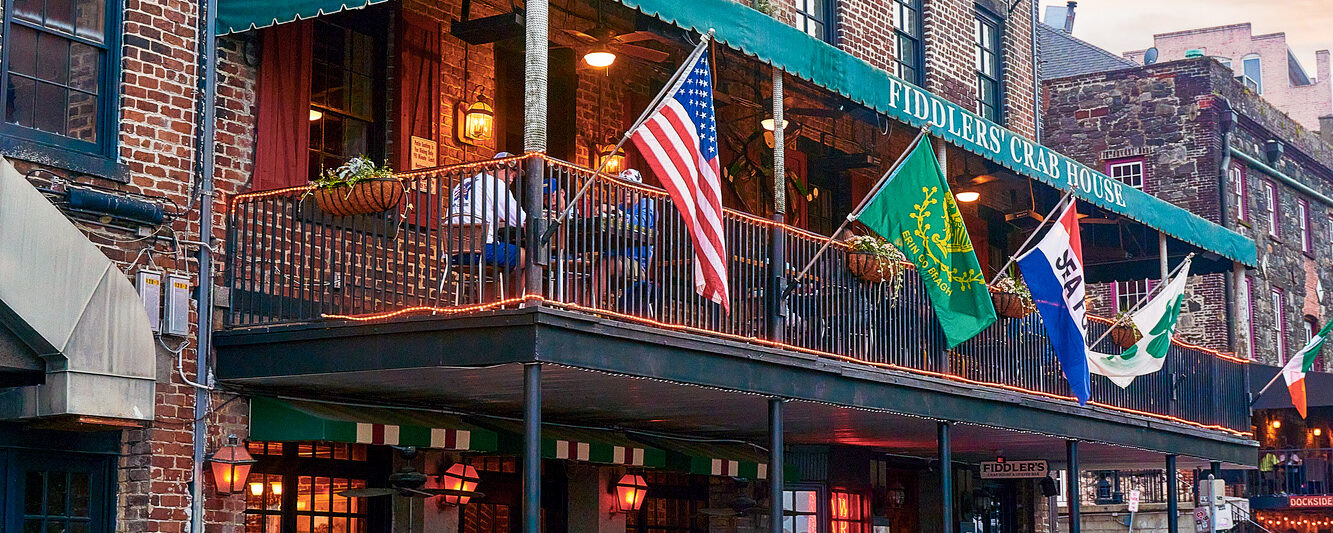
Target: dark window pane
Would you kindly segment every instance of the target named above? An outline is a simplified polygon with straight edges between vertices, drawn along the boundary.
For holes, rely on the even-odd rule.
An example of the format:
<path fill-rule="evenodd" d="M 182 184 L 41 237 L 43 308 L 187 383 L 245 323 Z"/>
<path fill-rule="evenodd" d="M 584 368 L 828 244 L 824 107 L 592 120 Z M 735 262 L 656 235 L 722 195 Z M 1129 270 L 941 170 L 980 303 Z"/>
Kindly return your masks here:
<path fill-rule="evenodd" d="M 373 81 L 371 77 L 357 74 L 351 74 L 351 85 L 348 92 L 350 98 L 350 102 L 347 110 L 350 114 L 367 118 L 371 116 L 373 104 Z"/>
<path fill-rule="evenodd" d="M 350 69 L 355 72 L 368 75 L 373 73 L 374 67 L 374 41 L 372 37 L 368 35 L 355 32 L 351 32 L 353 44 L 352 47 L 352 55 L 350 63 Z"/>
<path fill-rule="evenodd" d="M 35 520 L 26 520 L 24 523 L 24 533 L 44 533 L 42 528 L 43 526 L 43 521 L 39 519 Z"/>
<path fill-rule="evenodd" d="M 45 25 L 50 28 L 56 29 L 70 34 L 74 34 L 74 0 L 46 0 Z"/>
<path fill-rule="evenodd" d="M 369 127 L 369 123 L 362 121 L 349 119 L 344 121 L 343 125 L 344 135 L 344 140 L 340 153 L 348 159 L 357 155 L 366 155 L 368 147 Z"/>
<path fill-rule="evenodd" d="M 67 473 L 63 472 L 48 472 L 47 477 L 46 504 L 46 514 L 49 516 L 63 516 L 67 514 L 67 507 L 69 488 Z"/>
<path fill-rule="evenodd" d="M 25 475 L 24 504 L 24 513 L 28 515 L 43 515 L 43 496 L 45 492 L 45 472 L 31 471 Z"/>
<path fill-rule="evenodd" d="M 71 43 L 70 52 L 69 86 L 74 89 L 97 94 L 100 75 L 100 64 L 102 57 L 102 50 L 77 42 Z"/>
<path fill-rule="evenodd" d="M 41 24 L 44 7 L 44 0 L 14 0 L 13 6 L 14 12 L 14 18 L 31 22 Z"/>
<path fill-rule="evenodd" d="M 7 121 L 27 127 L 34 127 L 34 114 L 35 84 L 32 80 L 11 75 L 9 89 L 6 115 Z"/>
<path fill-rule="evenodd" d="M 66 113 L 67 106 L 66 99 L 66 90 L 61 86 L 38 82 L 37 86 L 34 126 L 38 129 L 49 132 L 64 135 L 67 118 Z"/>
<path fill-rule="evenodd" d="M 90 517 L 90 483 L 89 474 L 85 472 L 72 472 L 70 475 L 70 507 L 69 516 L 74 517 Z"/>
<path fill-rule="evenodd" d="M 9 68 L 11 72 L 16 72 L 31 76 L 36 76 L 37 38 L 37 31 L 18 25 L 11 25 Z"/>
<path fill-rule="evenodd" d="M 67 533 L 89 533 L 90 530 L 88 522 L 80 521 L 72 521 L 67 523 Z"/>
<path fill-rule="evenodd" d="M 69 51 L 70 41 L 66 39 L 47 33 L 40 33 L 37 40 L 38 53 L 37 78 L 59 84 L 64 84 L 68 83 L 69 67 Z"/>
<path fill-rule="evenodd" d="M 323 150 L 327 152 L 339 152 L 343 142 L 343 119 L 339 116 L 329 113 L 323 117 L 324 126 L 323 133 L 323 137 L 321 145 Z"/>
<path fill-rule="evenodd" d="M 65 522 L 56 520 L 51 520 L 46 523 L 46 533 L 66 533 Z"/>
<path fill-rule="evenodd" d="M 76 0 L 76 35 L 100 43 L 105 42 L 105 0 Z"/>

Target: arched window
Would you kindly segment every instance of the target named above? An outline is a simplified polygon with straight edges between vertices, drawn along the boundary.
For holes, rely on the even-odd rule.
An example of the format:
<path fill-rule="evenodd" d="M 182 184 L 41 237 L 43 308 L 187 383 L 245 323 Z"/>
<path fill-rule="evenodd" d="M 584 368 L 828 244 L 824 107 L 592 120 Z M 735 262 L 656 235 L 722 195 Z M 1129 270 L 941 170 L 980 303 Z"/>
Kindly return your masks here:
<path fill-rule="evenodd" d="M 1262 94 L 1262 86 L 1261 62 L 1259 54 L 1248 54 L 1242 58 L 1242 82 L 1257 93 Z"/>

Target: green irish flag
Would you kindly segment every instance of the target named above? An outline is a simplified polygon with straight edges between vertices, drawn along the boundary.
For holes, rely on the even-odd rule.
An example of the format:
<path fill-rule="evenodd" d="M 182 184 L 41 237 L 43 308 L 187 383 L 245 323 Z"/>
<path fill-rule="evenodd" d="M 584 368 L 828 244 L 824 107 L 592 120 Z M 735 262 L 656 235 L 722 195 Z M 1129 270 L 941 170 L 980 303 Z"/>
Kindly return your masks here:
<path fill-rule="evenodd" d="M 914 264 L 930 294 L 933 306 L 950 348 L 966 341 L 996 321 L 996 315 L 985 280 L 961 216 L 928 138 L 922 139 L 855 218 L 894 244 Z"/>

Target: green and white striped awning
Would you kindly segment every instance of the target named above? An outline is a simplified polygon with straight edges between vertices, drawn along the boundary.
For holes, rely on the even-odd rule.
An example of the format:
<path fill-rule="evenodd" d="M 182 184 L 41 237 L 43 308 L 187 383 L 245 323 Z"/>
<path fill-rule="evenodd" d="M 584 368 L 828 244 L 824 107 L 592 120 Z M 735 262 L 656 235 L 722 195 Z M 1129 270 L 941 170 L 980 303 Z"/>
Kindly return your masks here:
<path fill-rule="evenodd" d="M 725 476 L 764 480 L 768 478 L 769 465 L 767 455 L 760 450 L 749 445 L 736 443 L 709 443 L 671 439 L 653 439 L 649 442 L 666 450 L 668 469 L 702 475 Z M 793 468 L 788 468 L 783 471 L 787 482 L 792 481 Z"/>
<path fill-rule="evenodd" d="M 453 415 L 421 410 L 339 405 L 341 404 L 251 397 L 250 439 L 261 441 L 323 441 L 368 444 L 407 446 L 459 451 L 492 452 L 498 449 L 498 435 L 493 431 L 472 425 Z"/>
<path fill-rule="evenodd" d="M 662 468 L 666 466 L 666 452 L 658 448 L 633 440 L 616 431 L 549 425 L 544 425 L 542 431 L 541 453 L 543 458 L 653 468 Z M 492 425 L 501 431 L 502 436 L 500 448 L 501 453 L 520 454 L 522 449 L 522 424 L 503 421 L 486 421 L 487 425 Z"/>

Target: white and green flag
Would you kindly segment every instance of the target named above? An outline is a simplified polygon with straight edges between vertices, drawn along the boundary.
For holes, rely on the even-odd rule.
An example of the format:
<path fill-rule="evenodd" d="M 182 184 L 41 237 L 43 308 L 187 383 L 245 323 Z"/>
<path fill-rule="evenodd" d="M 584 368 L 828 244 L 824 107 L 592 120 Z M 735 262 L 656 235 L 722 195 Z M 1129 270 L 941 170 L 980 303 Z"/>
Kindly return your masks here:
<path fill-rule="evenodd" d="M 1131 320 L 1143 336 L 1137 343 L 1119 354 L 1107 354 L 1088 349 L 1089 369 L 1091 373 L 1105 376 L 1122 388 L 1128 387 L 1135 377 L 1152 373 L 1161 369 L 1170 346 L 1183 303 L 1185 287 L 1189 273 L 1190 259 L 1186 260 L 1176 274 L 1160 292 L 1131 315 Z"/>

